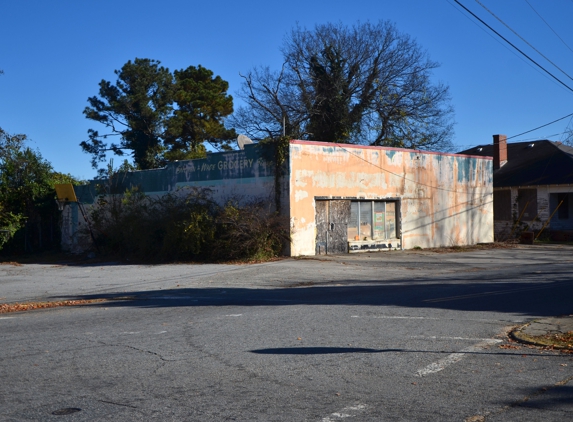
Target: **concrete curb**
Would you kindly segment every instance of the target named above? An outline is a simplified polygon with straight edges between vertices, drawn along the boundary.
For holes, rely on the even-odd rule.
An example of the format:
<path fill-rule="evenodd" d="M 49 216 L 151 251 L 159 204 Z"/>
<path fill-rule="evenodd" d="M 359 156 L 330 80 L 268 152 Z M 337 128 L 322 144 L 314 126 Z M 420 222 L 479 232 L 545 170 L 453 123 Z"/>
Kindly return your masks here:
<path fill-rule="evenodd" d="M 521 343 L 527 344 L 559 350 L 564 350 L 573 351 L 573 343 L 565 345 L 557 343 L 551 336 L 554 335 L 565 335 L 573 331 L 573 315 L 563 315 L 565 316 L 537 319 L 513 330 L 509 334 L 510 338 Z"/>

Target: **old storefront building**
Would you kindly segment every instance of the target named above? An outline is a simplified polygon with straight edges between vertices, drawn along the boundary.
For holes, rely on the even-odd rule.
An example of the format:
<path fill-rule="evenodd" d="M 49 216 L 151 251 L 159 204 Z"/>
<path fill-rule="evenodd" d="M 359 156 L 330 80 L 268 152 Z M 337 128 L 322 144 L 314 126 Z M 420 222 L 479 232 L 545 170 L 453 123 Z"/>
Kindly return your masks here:
<path fill-rule="evenodd" d="M 413 150 L 293 140 L 288 144 L 286 158 L 277 175 L 274 164 L 265 156 L 262 145 L 246 145 L 244 150 L 208 154 L 207 158 L 170 163 L 161 169 L 125 173 L 116 192 L 135 186 L 148 195 L 160 195 L 190 187 L 209 188 L 216 201 L 222 203 L 231 198 L 242 200 L 262 199 L 278 205 L 280 213 L 289 217 L 291 244 L 286 253 L 292 256 L 463 245 L 493 242 L 493 199 L 492 158 L 473 155 L 447 154 Z M 72 204 L 64 211 L 63 246 L 70 251 L 85 248 L 78 227 L 82 219 L 76 206 Z M 97 184 L 103 182 L 95 180 L 76 190 L 78 197 L 87 209 L 95 203 Z"/>

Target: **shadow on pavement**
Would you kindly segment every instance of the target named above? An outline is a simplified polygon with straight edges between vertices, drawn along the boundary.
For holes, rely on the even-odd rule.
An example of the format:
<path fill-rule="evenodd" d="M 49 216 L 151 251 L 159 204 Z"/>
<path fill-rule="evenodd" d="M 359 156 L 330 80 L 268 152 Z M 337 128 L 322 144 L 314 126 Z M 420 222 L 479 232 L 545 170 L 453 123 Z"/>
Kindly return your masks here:
<path fill-rule="evenodd" d="M 291 347 L 289 348 L 275 348 L 251 350 L 252 353 L 261 354 L 291 355 L 305 355 L 328 354 L 366 353 L 400 352 L 405 351 L 401 349 L 388 349 L 382 350 L 366 348 L 338 347 Z"/>
<path fill-rule="evenodd" d="M 277 288 L 202 288 L 180 288 L 122 293 L 76 295 L 64 297 L 69 300 L 107 299 L 112 302 L 90 305 L 108 307 L 136 307 L 151 308 L 174 307 L 252 306 L 337 305 L 393 306 L 419 308 L 433 308 L 453 310 L 511 313 L 538 316 L 549 316 L 572 313 L 573 281 L 569 272 L 557 272 L 553 275 L 544 274 L 542 279 L 535 274 L 523 275 L 519 281 L 484 279 L 484 275 L 477 274 L 471 278 L 466 275 L 459 279 L 450 278 L 442 280 L 434 278 L 410 280 L 405 279 L 372 281 L 366 283 L 362 280 L 350 280 L 316 283 L 305 283 L 303 287 Z"/>
<path fill-rule="evenodd" d="M 561 411 L 566 412 L 561 415 L 564 421 L 570 413 L 573 403 L 573 386 L 567 385 L 549 385 L 536 389 L 521 389 L 521 394 L 523 399 L 513 403 L 499 403 L 505 408 L 509 408 L 527 410 L 551 410 L 557 412 Z M 559 416 L 556 412 L 555 416 Z"/>

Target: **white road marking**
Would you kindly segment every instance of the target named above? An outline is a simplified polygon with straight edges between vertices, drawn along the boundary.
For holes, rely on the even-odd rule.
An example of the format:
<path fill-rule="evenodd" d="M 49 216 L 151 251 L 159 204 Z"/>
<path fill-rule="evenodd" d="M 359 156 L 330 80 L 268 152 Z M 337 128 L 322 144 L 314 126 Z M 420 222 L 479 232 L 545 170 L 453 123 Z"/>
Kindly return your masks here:
<path fill-rule="evenodd" d="M 239 317 L 243 315 L 241 314 L 228 314 L 230 315 L 226 315 L 224 316 L 231 317 Z"/>
<path fill-rule="evenodd" d="M 440 318 L 421 317 L 403 316 L 362 316 L 354 315 L 350 317 L 353 318 L 363 318 L 384 319 L 420 319 L 435 320 L 439 320 Z"/>
<path fill-rule="evenodd" d="M 368 406 L 361 404 L 353 406 L 349 406 L 343 409 L 338 412 L 335 412 L 328 416 L 322 419 L 322 422 L 334 422 L 334 421 L 346 418 L 351 417 L 357 416 L 357 412 L 364 411 Z"/>
<path fill-rule="evenodd" d="M 14 319 L 17 317 L 0 317 L 0 319 Z"/>
<path fill-rule="evenodd" d="M 459 337 L 437 336 L 411 336 L 408 338 L 417 339 L 425 339 L 452 340 L 456 340 L 475 341 L 489 341 L 492 339 L 480 338 L 475 338 Z"/>
<path fill-rule="evenodd" d="M 131 335 L 135 334 L 139 334 L 141 332 L 123 332 L 119 334 L 127 334 Z"/>
<path fill-rule="evenodd" d="M 461 321 L 459 320 L 476 322 L 495 323 L 500 322 L 496 320 L 484 319 L 476 319 L 442 318 L 428 317 L 406 316 L 394 316 L 390 315 L 386 316 L 382 315 L 374 316 L 368 316 L 352 315 L 351 318 L 361 318 L 384 319 L 407 319 L 430 320 L 452 320 Z M 514 323 L 524 323 L 524 320 L 507 320 L 507 322 Z"/>
<path fill-rule="evenodd" d="M 155 334 L 160 334 L 167 333 L 167 331 L 161 331 Z"/>
<path fill-rule="evenodd" d="M 446 357 L 435 362 L 417 371 L 416 375 L 421 377 L 444 370 L 448 366 L 460 361 L 466 354 L 478 351 L 482 349 L 487 346 L 498 343 L 502 342 L 502 340 L 492 339 L 486 339 L 486 340 L 464 349 L 460 352 L 451 354 Z"/>

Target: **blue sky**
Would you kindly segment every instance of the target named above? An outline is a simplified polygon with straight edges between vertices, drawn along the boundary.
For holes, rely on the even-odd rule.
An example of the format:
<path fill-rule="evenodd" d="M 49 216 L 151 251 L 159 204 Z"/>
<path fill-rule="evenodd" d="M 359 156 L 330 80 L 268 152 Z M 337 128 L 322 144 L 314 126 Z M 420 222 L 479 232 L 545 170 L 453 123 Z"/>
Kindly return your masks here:
<path fill-rule="evenodd" d="M 465 12 L 452 0 L 362 0 L 346 1 L 332 0 L 275 2 L 267 1 L 195 1 L 172 0 L 154 1 L 110 0 L 59 1 L 20 0 L 3 2 L 0 30 L 0 68 L 5 72 L 0 77 L 0 127 L 12 134 L 25 133 L 30 137 L 32 147 L 38 149 L 56 170 L 85 179 L 95 177 L 89 156 L 81 151 L 79 143 L 86 139 L 88 128 L 103 129 L 100 125 L 86 119 L 82 113 L 89 97 L 97 94 L 99 80 L 115 81 L 114 70 L 136 57 L 156 59 L 171 70 L 202 64 L 229 82 L 232 95 L 240 88 L 240 74 L 260 64 L 279 69 L 282 63 L 280 49 L 284 37 L 296 23 L 308 28 L 321 23 L 391 20 L 399 30 L 412 36 L 442 66 L 434 72 L 435 80 L 449 84 L 456 121 L 454 141 L 459 150 L 492 142 L 492 134 L 516 135 L 564 116 L 573 113 L 573 93 L 539 70 Z M 480 0 L 497 16 L 568 74 L 573 76 L 573 32 L 570 28 L 573 11 L 573 0 Z M 572 88 L 573 80 L 561 73 L 494 18 L 476 0 L 458 0 Z M 560 140 L 571 119 L 564 120 L 513 140 L 544 139 Z M 530 6 L 550 24 L 550 29 Z M 565 45 L 551 30 L 564 39 Z"/>

